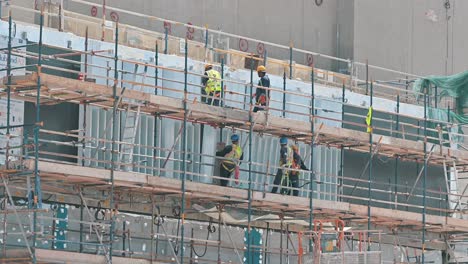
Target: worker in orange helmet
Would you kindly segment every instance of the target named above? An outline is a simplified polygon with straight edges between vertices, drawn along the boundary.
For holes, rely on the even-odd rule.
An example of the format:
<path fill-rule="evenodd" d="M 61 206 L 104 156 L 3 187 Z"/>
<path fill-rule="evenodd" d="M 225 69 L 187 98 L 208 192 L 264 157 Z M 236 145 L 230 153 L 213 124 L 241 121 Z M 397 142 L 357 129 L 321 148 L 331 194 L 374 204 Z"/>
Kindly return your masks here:
<path fill-rule="evenodd" d="M 255 102 L 256 106 L 254 108 L 253 112 L 255 112 L 263 110 L 267 107 L 270 99 L 270 80 L 268 76 L 266 74 L 266 67 L 262 65 L 261 65 L 257 67 L 258 78 L 259 77 L 260 78 L 257 89 L 256 88 L 255 98 Z"/>
<path fill-rule="evenodd" d="M 202 83 L 205 87 L 202 91 L 202 102 L 210 105 L 219 106 L 220 102 L 221 88 L 221 75 L 218 71 L 213 69 L 213 65 L 207 64 L 205 67 L 205 76 L 207 77 L 202 77 Z M 203 95 L 209 96 L 207 97 Z"/>

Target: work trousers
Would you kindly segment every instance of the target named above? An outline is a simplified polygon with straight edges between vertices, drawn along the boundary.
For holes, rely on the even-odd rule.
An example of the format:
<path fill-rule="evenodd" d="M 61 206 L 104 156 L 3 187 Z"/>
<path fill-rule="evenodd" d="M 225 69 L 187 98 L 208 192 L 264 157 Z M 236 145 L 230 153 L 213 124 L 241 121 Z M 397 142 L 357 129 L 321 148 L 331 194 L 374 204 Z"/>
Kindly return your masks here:
<path fill-rule="evenodd" d="M 220 92 L 212 92 L 208 95 L 211 97 L 207 98 L 205 99 L 207 99 L 206 102 L 208 105 L 219 106 L 220 106 Z"/>
<path fill-rule="evenodd" d="M 281 180 L 283 176 L 283 171 L 282 169 L 278 169 L 278 170 L 273 183 L 275 185 L 272 189 L 272 193 L 277 193 L 278 187 L 281 183 Z M 292 174 L 291 171 L 288 176 L 291 183 L 290 187 L 294 188 L 298 188 L 299 186 L 299 173 Z M 281 188 L 280 193 L 283 194 L 289 195 L 291 193 L 291 189 L 289 188 Z M 299 192 L 299 190 L 295 189 L 292 192 L 293 196 L 298 196 Z M 288 178 L 283 181 L 283 186 L 287 186 L 287 182 Z"/>
<path fill-rule="evenodd" d="M 235 166 L 236 165 L 222 163 L 220 167 L 220 176 L 223 178 L 229 179 L 231 177 L 233 170 L 234 172 Z M 223 186 L 227 186 L 229 182 L 229 180 L 220 179 L 220 185 Z M 229 170 L 225 168 L 224 164 L 225 165 L 229 168 Z"/>

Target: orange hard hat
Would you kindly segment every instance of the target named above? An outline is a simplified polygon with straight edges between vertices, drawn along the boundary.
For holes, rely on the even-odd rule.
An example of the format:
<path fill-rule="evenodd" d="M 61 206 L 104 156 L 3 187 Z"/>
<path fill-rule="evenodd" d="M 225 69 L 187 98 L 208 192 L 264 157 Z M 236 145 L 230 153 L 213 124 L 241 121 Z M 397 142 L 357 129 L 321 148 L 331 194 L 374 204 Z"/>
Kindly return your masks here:
<path fill-rule="evenodd" d="M 257 72 L 266 72 L 266 67 L 262 65 L 261 65 L 257 67 Z"/>

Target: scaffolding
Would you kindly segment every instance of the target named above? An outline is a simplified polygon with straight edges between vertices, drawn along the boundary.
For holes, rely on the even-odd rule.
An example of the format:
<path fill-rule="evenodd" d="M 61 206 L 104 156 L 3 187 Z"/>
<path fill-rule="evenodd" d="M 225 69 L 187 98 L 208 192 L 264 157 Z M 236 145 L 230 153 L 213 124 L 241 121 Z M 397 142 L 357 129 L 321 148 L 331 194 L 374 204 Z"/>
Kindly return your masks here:
<path fill-rule="evenodd" d="M 1 84 L 2 94 L 7 100 L 6 134 L 5 163 L 0 174 L 2 178 L 3 262 L 33 262 L 70 261 L 93 263 L 127 263 L 129 256 L 137 263 L 259 263 L 260 258 L 269 263 L 381 263 L 381 244 L 393 245 L 399 249 L 416 248 L 420 250 L 415 256 L 423 264 L 428 250 L 441 250 L 447 261 L 457 262 L 453 246 L 465 242 L 468 224 L 464 218 L 466 193 L 456 193 L 451 186 L 458 173 L 466 171 L 468 152 L 454 147 L 464 135 L 452 131 L 453 122 L 429 119 L 428 108 L 438 102 L 436 88 L 428 86 L 424 94 L 408 93 L 408 78 L 403 88 L 373 81 L 367 76 L 363 82 L 357 76 L 340 74 L 294 63 L 294 52 L 302 52 L 316 58 L 326 56 L 270 43 L 264 43 L 290 51 L 288 62 L 237 52 L 210 47 L 208 34 L 227 34 L 206 28 L 186 25 L 205 32 L 205 43 L 187 39 L 182 40 L 183 68 L 160 66 L 158 54 L 161 48 L 167 55 L 171 48 L 167 26 L 162 41 L 153 41 L 154 57 L 152 62 L 126 59 L 119 52 L 121 27 L 132 27 L 116 24 L 111 38 L 103 21 L 101 40 L 113 39 L 112 51 L 88 49 L 89 34 L 86 29 L 83 51 L 70 49 L 64 54 L 43 55 L 43 47 L 52 47 L 43 43 L 44 16 L 55 16 L 41 10 L 39 18 L 39 42 L 12 47 L 12 13 L 8 18 L 8 47 L 0 51 L 7 54 L 6 76 Z M 243 133 L 248 149 L 246 165 L 241 171 L 246 179 L 229 179 L 233 187 L 236 180 L 245 188 L 221 187 L 205 183 L 223 179 L 218 175 L 188 170 L 188 164 L 202 165 L 202 158 L 222 160 L 222 158 L 188 149 L 187 136 L 189 123 L 217 127 L 222 135 L 229 130 Z M 276 186 L 302 192 L 300 197 L 270 194 L 270 180 L 279 167 L 269 163 L 259 163 L 253 159 L 253 135 L 286 136 L 308 147 L 309 171 L 298 170 L 302 175 L 300 188 Z M 80 104 L 85 113 L 90 106 L 107 110 L 105 129 L 110 137 L 91 136 L 84 131 L 57 131 L 44 128 L 41 105 Z M 285 86 L 268 88 L 271 93 L 280 94 L 281 101 L 273 98 L 267 110 L 254 113 L 254 71 L 257 63 L 280 66 Z M 192 81 L 203 76 L 189 64 L 189 55 L 192 59 L 213 63 L 222 70 L 221 108 L 198 102 L 200 85 Z M 130 113 L 154 118 L 154 144 L 123 140 L 121 117 Z M 324 174 L 313 166 L 318 145 L 341 150 L 339 176 Z M 31 124 L 11 125 L 10 100 L 35 103 L 35 122 Z M 341 89 L 340 110 L 317 107 L 316 101 L 328 99 L 315 96 L 317 83 Z M 367 110 L 377 105 L 374 101 L 383 97 L 396 100 L 395 120 L 379 119 L 370 114 L 370 122 L 365 124 Z M 163 148 L 156 143 L 163 127 L 157 125 L 160 118 L 181 121 L 179 132 L 171 148 Z M 368 154 L 368 160 L 360 175 L 344 175 L 344 150 Z M 378 156 L 395 160 L 395 182 L 381 182 L 375 176 L 374 161 Z M 412 186 L 398 183 L 398 161 L 418 163 L 417 173 Z M 429 166 L 443 167 L 445 187 L 437 190 L 426 189 Z M 241 57 L 251 77 L 247 82 L 240 82 L 224 75 Z M 370 104 L 360 107 L 364 114 L 345 111 L 349 107 L 360 108 L 346 101 L 347 91 L 366 94 Z M 128 213 L 140 215 L 151 228 L 150 232 L 139 232 L 127 226 Z M 423 118 L 400 114 L 399 107 L 402 102 L 423 105 Z M 310 90 L 297 92 L 286 89 L 287 81 L 301 76 L 307 82 Z M 68 70 L 45 64 L 45 59 L 77 64 L 85 71 Z M 43 150 L 46 145 L 69 146 L 80 149 L 75 155 Z M 79 208 L 78 219 L 59 217 L 67 205 Z M 150 250 L 132 251 L 131 241 L 150 241 Z M 195 238 L 194 225 L 207 224 L 207 239 Z M 232 226 L 245 228 L 245 240 L 236 240 L 230 230 Z M 27 58 L 36 63 L 12 67 L 12 56 Z M 125 63 L 144 68 L 144 73 L 128 72 L 118 67 Z M 339 191 L 327 193 L 316 188 L 321 184 L 333 185 Z M 127 159 L 121 158 L 122 151 L 129 148 L 146 150 L 132 153 Z M 341 120 L 318 114 L 317 111 L 341 113 Z M 78 241 L 63 240 L 63 232 L 77 233 Z M 327 56 L 328 58 L 358 66 L 382 68 Z M 24 137 L 22 145 L 11 147 L 9 138 Z M 278 248 L 268 236 L 272 230 L 281 240 Z M 50 71 L 71 73 L 81 77 L 75 79 L 60 76 Z M 160 75 L 163 71 L 176 73 L 180 78 L 171 79 Z M 84 62 L 76 62 L 66 58 L 77 54 L 85 58 Z M 99 57 L 108 62 L 106 67 L 90 62 Z M 106 75 L 90 74 L 91 67 L 104 70 Z M 260 237 L 267 245 L 255 242 L 261 229 L 268 230 Z M 24 134 L 16 135 L 10 131 L 16 127 L 24 128 Z M 28 69 L 28 74 L 11 74 L 17 69 Z M 70 25 L 65 15 L 60 13 L 62 25 Z M 51 135 L 64 137 L 63 141 L 47 139 Z M 245 90 L 228 89 L 229 84 L 240 86 Z M 73 20 L 77 15 L 59 8 Z M 182 89 L 171 88 L 166 83 L 177 83 Z M 10 226 L 18 227 L 20 232 L 6 231 Z M 241 214 L 245 219 L 234 219 L 233 212 Z M 405 252 L 405 262 L 412 262 L 410 254 Z M 176 235 L 169 233 L 168 225 L 177 230 Z M 36 47 L 38 52 L 26 51 L 26 47 Z M 178 176 L 173 178 L 163 177 L 167 172 Z M 217 227 L 218 239 L 210 239 Z M 21 154 L 12 154 L 11 149 L 21 149 Z M 326 122 L 339 122 L 339 127 L 331 126 Z M 178 165 L 167 169 L 167 161 Z M 133 75 L 133 80 L 124 79 L 125 74 Z M 402 119 L 416 119 L 417 125 Z M 216 254 L 205 257 L 208 249 Z M 253 174 L 265 175 L 260 181 Z M 196 253 L 203 246 L 205 254 Z M 220 65 L 212 60 L 221 57 Z M 332 222 L 330 229 L 321 228 Z M 387 194 L 389 199 L 376 198 Z M 350 122 L 346 117 L 360 120 Z M 19 239 L 11 244 L 11 237 Z M 106 80 L 101 85 L 95 80 Z M 63 245 L 76 245 L 70 249 Z"/>

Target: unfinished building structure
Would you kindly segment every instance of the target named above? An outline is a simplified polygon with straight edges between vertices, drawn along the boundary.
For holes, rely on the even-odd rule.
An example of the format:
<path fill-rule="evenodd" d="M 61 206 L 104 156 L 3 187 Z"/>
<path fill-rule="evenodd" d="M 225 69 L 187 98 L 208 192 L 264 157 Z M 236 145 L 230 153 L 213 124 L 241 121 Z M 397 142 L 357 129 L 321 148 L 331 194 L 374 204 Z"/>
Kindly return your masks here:
<path fill-rule="evenodd" d="M 440 98 L 436 87 L 426 87 L 423 93 L 411 91 L 411 82 L 419 76 L 297 49 L 251 39 L 261 47 L 256 55 L 230 49 L 227 43 L 248 38 L 141 14 L 150 22 L 165 25 L 165 33 L 152 32 L 74 13 L 52 4 L 39 11 L 9 4 L 9 15 L 0 22 L 2 72 L 2 161 L 1 260 L 13 263 L 383 263 L 465 262 L 467 221 L 464 217 L 466 205 L 465 187 L 459 186 L 458 174 L 465 171 L 468 155 L 463 146 L 462 124 L 452 122 L 454 98 Z M 279 136 L 285 136 L 296 142 L 310 170 L 301 172 L 299 197 L 270 193 L 278 166 Z M 240 176 L 230 180 L 229 187 L 218 186 L 216 148 L 234 132 L 240 135 L 245 158 L 240 167 Z M 222 75 L 221 107 L 208 105 L 199 100 L 205 63 L 213 63 Z M 256 77 L 253 72 L 260 63 L 267 66 L 271 81 L 271 100 L 267 111 L 253 112 Z M 349 65 L 348 75 L 314 67 L 319 60 L 335 60 Z M 391 82 L 375 81 L 367 73 L 369 68 L 395 75 Z M 267 57 L 269 50 L 283 51 L 290 59 L 284 60 Z M 187 28 L 187 35 L 182 38 L 170 34 L 170 27 Z M 20 22 L 25 12 L 36 17 L 37 25 Z M 307 58 L 309 65 L 295 64 L 296 57 Z"/>

